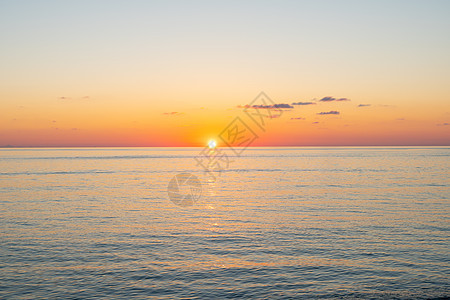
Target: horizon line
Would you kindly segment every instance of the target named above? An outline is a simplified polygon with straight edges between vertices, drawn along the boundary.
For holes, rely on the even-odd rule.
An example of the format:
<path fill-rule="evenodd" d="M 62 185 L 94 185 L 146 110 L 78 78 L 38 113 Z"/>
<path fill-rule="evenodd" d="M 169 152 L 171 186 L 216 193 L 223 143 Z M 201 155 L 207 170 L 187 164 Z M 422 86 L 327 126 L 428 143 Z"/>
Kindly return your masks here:
<path fill-rule="evenodd" d="M 264 145 L 258 146 L 236 147 L 232 148 L 267 148 L 308 147 L 450 147 L 450 144 L 371 144 L 367 145 L 355 144 L 348 144 L 340 145 L 331 144 L 327 145 Z M 4 146 L 0 146 L 0 149 L 10 149 L 33 148 L 202 148 L 207 147 L 207 145 L 201 146 L 145 146 L 117 145 L 82 145 L 84 146 L 76 145 L 45 145 L 35 146 L 31 145 L 27 146 L 22 146 L 6 145 Z M 221 149 L 231 148 L 227 146 L 222 147 L 216 147 Z"/>

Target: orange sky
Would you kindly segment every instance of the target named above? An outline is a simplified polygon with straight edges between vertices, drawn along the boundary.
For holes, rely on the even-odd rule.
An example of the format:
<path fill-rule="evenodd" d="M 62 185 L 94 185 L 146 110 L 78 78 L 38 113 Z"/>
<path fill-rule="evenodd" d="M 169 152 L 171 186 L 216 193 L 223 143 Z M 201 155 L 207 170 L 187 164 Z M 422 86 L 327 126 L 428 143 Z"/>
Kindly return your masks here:
<path fill-rule="evenodd" d="M 152 108 L 151 104 L 133 107 L 127 106 L 122 107 L 119 103 L 107 105 L 102 100 L 90 99 L 54 99 L 52 105 L 41 107 L 33 104 L 9 108 L 15 114 L 2 119 L 2 128 L 0 138 L 4 145 L 25 146 L 204 146 L 208 140 L 216 138 L 234 118 L 239 116 L 259 136 L 251 146 L 366 145 L 448 145 L 449 140 L 450 126 L 444 125 L 446 119 L 445 104 L 424 108 L 419 105 L 397 106 L 387 104 L 361 103 L 353 100 L 324 102 L 318 99 L 302 101 L 273 101 L 277 103 L 291 104 L 295 102 L 310 102 L 315 104 L 303 105 L 290 105 L 294 108 L 283 109 L 282 117 L 266 120 L 265 133 L 243 112 L 243 108 L 235 102 L 228 107 L 219 108 L 197 107 L 188 104 L 184 110 L 174 106 L 172 109 Z M 339 112 L 339 114 L 326 114 L 330 112 Z"/>

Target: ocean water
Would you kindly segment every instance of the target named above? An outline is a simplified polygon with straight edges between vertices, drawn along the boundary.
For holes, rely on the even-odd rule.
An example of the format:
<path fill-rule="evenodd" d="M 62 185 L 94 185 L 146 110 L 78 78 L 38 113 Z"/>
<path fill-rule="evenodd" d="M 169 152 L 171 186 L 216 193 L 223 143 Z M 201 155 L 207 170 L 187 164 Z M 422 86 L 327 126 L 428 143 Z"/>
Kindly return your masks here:
<path fill-rule="evenodd" d="M 231 156 L 230 164 L 214 172 L 215 180 L 199 166 L 194 158 L 201 149 L 195 148 L 106 148 L 84 149 L 0 149 L 0 298 L 7 299 L 225 299 L 231 298 L 282 299 L 443 299 L 450 296 L 450 190 L 450 147 L 368 147 L 361 148 L 248 148 L 241 157 Z M 179 173 L 192 173 L 201 182 L 201 196 L 194 205 L 185 207 L 174 204 L 167 193 L 169 181 Z"/>

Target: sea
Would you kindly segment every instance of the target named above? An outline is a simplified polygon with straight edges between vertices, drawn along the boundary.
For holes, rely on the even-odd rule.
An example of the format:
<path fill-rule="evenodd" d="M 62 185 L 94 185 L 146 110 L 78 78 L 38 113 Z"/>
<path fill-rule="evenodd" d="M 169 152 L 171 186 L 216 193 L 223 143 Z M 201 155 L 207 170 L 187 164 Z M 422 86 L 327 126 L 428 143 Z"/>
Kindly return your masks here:
<path fill-rule="evenodd" d="M 450 292 L 450 147 L 295 147 L 275 148 L 246 148 L 238 153 L 219 148 L 214 156 L 201 148 L 0 148 L 0 299 L 449 299 Z"/>

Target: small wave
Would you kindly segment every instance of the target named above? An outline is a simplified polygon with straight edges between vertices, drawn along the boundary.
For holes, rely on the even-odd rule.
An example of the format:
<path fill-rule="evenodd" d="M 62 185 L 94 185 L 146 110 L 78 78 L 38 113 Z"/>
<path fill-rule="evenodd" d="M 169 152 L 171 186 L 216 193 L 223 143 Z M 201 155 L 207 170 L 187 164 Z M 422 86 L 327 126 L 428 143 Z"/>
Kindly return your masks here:
<path fill-rule="evenodd" d="M 112 171 L 55 171 L 53 172 L 10 172 L 8 173 L 4 172 L 0 172 L 0 175 L 12 176 L 21 175 L 62 175 L 83 174 L 105 174 L 116 173 Z"/>
<path fill-rule="evenodd" d="M 0 158 L 2 160 L 97 160 L 120 159 L 164 159 L 185 158 L 193 158 L 197 156 L 174 156 L 168 155 L 164 156 L 146 155 L 136 155 L 134 156 L 64 156 L 42 157 L 4 157 Z"/>

